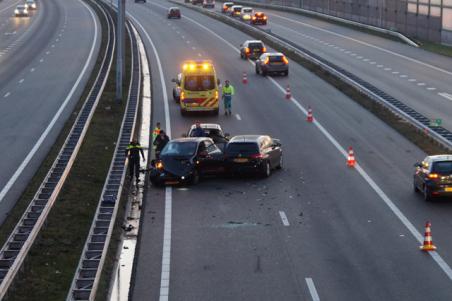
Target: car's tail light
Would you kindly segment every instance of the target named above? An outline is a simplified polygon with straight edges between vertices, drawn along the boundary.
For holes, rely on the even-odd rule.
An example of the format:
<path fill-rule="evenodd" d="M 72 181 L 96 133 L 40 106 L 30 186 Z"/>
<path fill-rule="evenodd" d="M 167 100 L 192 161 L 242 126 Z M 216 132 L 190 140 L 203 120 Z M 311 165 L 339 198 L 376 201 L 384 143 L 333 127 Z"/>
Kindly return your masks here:
<path fill-rule="evenodd" d="M 267 20 L 267 17 L 265 16 L 262 18 L 265 20 Z"/>
<path fill-rule="evenodd" d="M 263 64 L 268 64 L 269 62 L 269 57 L 267 56 L 264 61 Z"/>
<path fill-rule="evenodd" d="M 250 155 L 250 158 L 255 159 L 263 159 L 265 156 L 263 154 L 257 153 L 258 154 L 254 154 Z"/>
<path fill-rule="evenodd" d="M 247 46 L 245 49 L 245 53 L 248 54 L 250 53 L 250 50 Z"/>
<path fill-rule="evenodd" d="M 439 178 L 439 174 L 434 173 L 430 173 L 428 176 L 429 179 L 438 179 Z"/>
<path fill-rule="evenodd" d="M 223 6 L 223 9 L 224 11 L 227 10 L 227 6 Z"/>
<path fill-rule="evenodd" d="M 252 20 L 256 20 L 256 17 L 254 16 L 253 15 Z"/>
<path fill-rule="evenodd" d="M 283 61 L 286 65 L 289 63 L 286 57 L 284 55 L 282 59 Z"/>
<path fill-rule="evenodd" d="M 266 47 L 263 47 L 262 50 L 263 53 L 267 52 L 267 51 Z"/>

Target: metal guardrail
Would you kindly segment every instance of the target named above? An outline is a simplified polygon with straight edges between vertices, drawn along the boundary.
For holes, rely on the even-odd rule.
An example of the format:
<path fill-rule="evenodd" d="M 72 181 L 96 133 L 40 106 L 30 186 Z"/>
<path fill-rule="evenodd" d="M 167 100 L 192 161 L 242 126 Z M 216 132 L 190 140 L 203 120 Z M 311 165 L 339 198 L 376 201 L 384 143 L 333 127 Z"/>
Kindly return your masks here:
<path fill-rule="evenodd" d="M 186 7 L 197 10 L 220 20 L 224 20 L 238 27 L 246 27 L 247 31 L 252 31 L 280 46 L 291 51 L 313 63 L 324 70 L 333 74 L 362 93 L 363 93 L 373 100 L 381 104 L 396 114 L 409 122 L 418 129 L 422 131 L 427 131 L 435 141 L 447 149 L 452 150 L 452 132 L 440 126 L 431 125 L 429 118 L 416 111 L 401 101 L 384 92 L 373 85 L 350 72 L 342 68 L 299 45 L 291 41 L 281 37 L 273 33 L 237 20 L 219 13 L 206 10 L 198 7 L 186 5 L 182 3 L 172 0 L 168 0 L 171 2 L 186 6 Z"/>
<path fill-rule="evenodd" d="M 389 35 L 397 38 L 401 40 L 407 44 L 414 47 L 419 47 L 419 45 L 401 33 L 396 31 L 366 24 L 338 17 L 305 9 L 287 6 L 271 4 L 262 3 L 250 1 L 240 1 L 234 1 L 234 3 L 264 8 L 273 9 L 281 11 L 286 11 L 301 14 L 309 15 L 317 18 L 329 20 L 340 23 L 353 26 L 383 34 Z"/>
<path fill-rule="evenodd" d="M 128 34 L 131 40 L 132 56 L 132 73 L 128 98 L 128 103 L 113 157 L 94 218 L 74 277 L 66 301 L 79 300 L 94 300 L 113 229 L 114 226 L 126 170 L 127 158 L 124 151 L 129 143 L 134 130 L 137 116 L 140 90 L 141 84 L 141 67 L 136 38 L 133 32 L 131 23 L 127 22 L 127 28 Z"/>
<path fill-rule="evenodd" d="M 100 70 L 94 83 L 57 157 L 27 208 L 0 251 L 0 300 L 5 296 L 10 286 L 14 279 L 47 217 L 63 185 L 77 155 L 105 85 L 107 77 L 112 63 L 114 44 L 115 40 L 114 35 L 114 27 L 111 26 L 111 20 L 107 18 L 108 29 L 109 35 L 106 49 Z"/>

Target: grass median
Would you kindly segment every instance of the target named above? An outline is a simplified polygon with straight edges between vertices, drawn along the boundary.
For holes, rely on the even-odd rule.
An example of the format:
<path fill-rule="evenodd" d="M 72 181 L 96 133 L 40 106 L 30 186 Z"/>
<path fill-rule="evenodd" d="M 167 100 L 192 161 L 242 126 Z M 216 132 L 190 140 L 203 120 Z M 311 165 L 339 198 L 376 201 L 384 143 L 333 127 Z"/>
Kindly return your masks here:
<path fill-rule="evenodd" d="M 5 300 L 65 300 L 71 284 L 85 241 L 88 234 L 111 161 L 118 136 L 126 104 L 124 100 L 121 104 L 115 103 L 115 65 L 114 62 L 104 90 L 81 148 L 70 173 L 45 223 L 24 263 L 22 271 L 17 275 L 14 284 Z M 74 116 L 68 122 L 59 137 L 60 147 L 55 146 L 51 151 L 48 158 L 42 165 L 38 174 L 45 174 L 59 150 L 73 122 Z M 126 68 L 123 100 L 127 98 L 130 76 L 130 42 L 126 40 Z M 26 192 L 23 197 L 26 201 L 23 208 L 27 205 L 43 178 L 35 177 L 32 184 L 36 188 Z M 107 33 L 105 21 L 100 17 L 102 24 L 102 44 L 101 49 L 105 49 Z M 87 86 L 87 91 L 91 86 L 101 62 L 99 57 L 91 82 Z M 87 1 L 100 16 L 97 6 Z M 80 102 L 82 103 L 87 94 L 85 93 Z M 17 214 L 22 215 L 23 210 Z"/>

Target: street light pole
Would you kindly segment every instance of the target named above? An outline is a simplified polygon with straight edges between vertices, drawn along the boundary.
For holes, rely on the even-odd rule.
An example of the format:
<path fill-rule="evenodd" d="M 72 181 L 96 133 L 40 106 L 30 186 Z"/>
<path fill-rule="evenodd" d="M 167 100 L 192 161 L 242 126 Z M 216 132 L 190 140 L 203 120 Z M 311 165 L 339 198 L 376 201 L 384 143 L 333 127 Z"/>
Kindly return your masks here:
<path fill-rule="evenodd" d="M 116 47 L 117 53 L 116 51 L 117 56 L 116 73 L 116 100 L 118 103 L 122 101 L 123 89 L 123 80 L 124 66 L 125 34 L 125 0 L 118 0 L 117 28 L 117 38 Z"/>

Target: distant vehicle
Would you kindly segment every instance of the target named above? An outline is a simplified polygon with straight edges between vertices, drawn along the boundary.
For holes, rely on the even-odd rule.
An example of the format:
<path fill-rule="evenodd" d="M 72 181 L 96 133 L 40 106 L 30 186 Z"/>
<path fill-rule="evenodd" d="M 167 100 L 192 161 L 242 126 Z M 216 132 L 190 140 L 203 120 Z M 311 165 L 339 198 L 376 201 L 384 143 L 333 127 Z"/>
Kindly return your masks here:
<path fill-rule="evenodd" d="M 263 25 L 267 25 L 267 16 L 262 12 L 256 12 L 251 18 L 250 23 L 254 25 L 260 24 Z"/>
<path fill-rule="evenodd" d="M 232 2 L 224 2 L 222 8 L 222 13 L 230 13 L 230 11 L 231 7 L 235 4 Z"/>
<path fill-rule="evenodd" d="M 202 4 L 203 2 L 203 0 L 191 0 L 191 2 L 193 5 Z"/>
<path fill-rule="evenodd" d="M 146 3 L 146 0 L 134 0 L 135 3 L 141 3 L 139 2 L 143 3 Z"/>
<path fill-rule="evenodd" d="M 169 19 L 173 18 L 180 19 L 181 17 L 181 13 L 179 8 L 177 7 L 170 7 L 168 10 L 167 14 L 167 18 Z"/>
<path fill-rule="evenodd" d="M 229 140 L 230 136 L 228 133 L 224 133 L 220 125 L 219 124 L 207 123 L 202 123 L 200 124 L 201 128 L 205 131 L 206 137 L 211 138 L 218 147 L 223 151 L 224 151 L 225 147 Z M 187 134 L 187 137 L 193 137 L 194 135 L 194 129 L 196 128 L 196 124 L 193 124 L 190 128 Z"/>
<path fill-rule="evenodd" d="M 266 53 L 266 47 L 265 47 L 263 42 L 259 40 L 248 40 L 241 44 L 240 47 L 240 57 L 243 59 L 249 59 L 247 58 L 254 59 L 258 59 L 262 54 Z"/>
<path fill-rule="evenodd" d="M 235 173 L 256 173 L 264 177 L 269 177 L 273 169 L 281 169 L 283 165 L 283 161 L 282 146 L 278 139 L 274 139 L 266 135 L 242 135 L 231 138 L 227 146 L 224 154 L 225 158 L 225 164 L 226 172 L 234 174 Z"/>
<path fill-rule="evenodd" d="M 15 10 L 14 12 L 16 17 L 27 17 L 29 16 L 29 12 L 26 6 L 27 5 L 17 5 Z"/>
<path fill-rule="evenodd" d="M 190 0 L 184 0 L 184 3 L 190 3 Z"/>
<path fill-rule="evenodd" d="M 240 14 L 243 21 L 250 21 L 253 13 L 253 9 L 250 7 L 243 7 Z"/>
<path fill-rule="evenodd" d="M 430 201 L 435 197 L 439 197 L 443 196 L 448 197 L 452 197 L 452 155 L 436 155 L 432 156 L 427 156 L 422 162 L 414 164 L 416 168 L 413 180 L 414 191 L 423 193 L 424 201 Z"/>
<path fill-rule="evenodd" d="M 203 0 L 202 7 L 205 8 L 215 8 L 215 0 Z"/>
<path fill-rule="evenodd" d="M 25 5 L 28 10 L 36 10 L 37 8 L 36 2 L 33 0 L 26 0 Z"/>
<path fill-rule="evenodd" d="M 234 5 L 231 7 L 230 14 L 233 17 L 240 17 L 241 11 L 241 9 L 244 7 L 240 5 Z"/>
<path fill-rule="evenodd" d="M 270 73 L 281 73 L 286 76 L 289 74 L 289 70 L 288 61 L 284 54 L 280 53 L 265 53 L 260 56 L 258 60 L 256 60 L 255 69 L 256 74 L 260 74 L 264 76 Z"/>
<path fill-rule="evenodd" d="M 160 154 L 160 159 L 151 161 L 150 181 L 153 185 L 157 186 L 183 184 L 197 184 L 201 177 L 218 175 L 224 173 L 224 157 L 222 152 L 214 143 L 212 139 L 207 138 L 181 138 L 170 141 L 163 149 Z"/>

